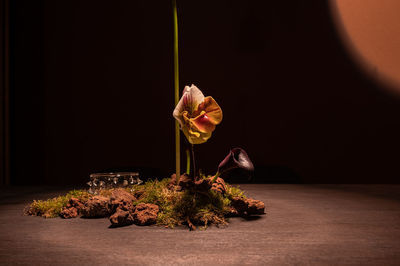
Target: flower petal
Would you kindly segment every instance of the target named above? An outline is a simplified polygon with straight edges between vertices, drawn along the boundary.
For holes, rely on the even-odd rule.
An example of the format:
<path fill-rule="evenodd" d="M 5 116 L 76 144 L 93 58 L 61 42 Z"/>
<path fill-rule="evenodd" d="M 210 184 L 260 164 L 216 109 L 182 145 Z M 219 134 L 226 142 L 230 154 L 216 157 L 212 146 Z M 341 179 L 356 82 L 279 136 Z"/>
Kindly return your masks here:
<path fill-rule="evenodd" d="M 186 111 L 188 112 L 190 117 L 198 108 L 199 104 L 203 102 L 204 100 L 204 96 L 202 92 L 194 85 L 193 84 L 189 87 L 190 86 L 185 86 L 182 97 L 176 106 L 173 112 L 173 115 L 175 119 L 177 119 L 181 126 L 182 128 L 184 125 L 182 114 L 185 110 Z"/>
<path fill-rule="evenodd" d="M 222 120 L 223 116 L 222 110 L 215 100 L 210 96 L 206 96 L 208 97 L 205 97 L 203 102 L 199 105 L 197 112 L 205 112 L 207 116 L 209 121 L 215 125 L 219 124 Z"/>
<path fill-rule="evenodd" d="M 235 168 L 240 168 L 249 171 L 254 171 L 254 167 L 250 159 L 247 154 L 243 149 L 239 148 L 233 148 L 229 153 L 221 163 L 220 163 L 218 167 L 218 172 L 223 173 Z"/>
<path fill-rule="evenodd" d="M 243 149 L 239 148 L 235 148 L 231 150 L 240 168 L 242 168 L 248 171 L 254 171 L 254 166 L 246 152 Z"/>
<path fill-rule="evenodd" d="M 191 115 L 197 110 L 199 105 L 204 101 L 204 96 L 202 92 L 194 85 L 192 84 L 190 87 L 188 86 L 185 87 L 182 98 L 184 107 L 189 113 Z"/>
<path fill-rule="evenodd" d="M 183 113 L 184 109 L 183 103 L 181 99 L 176 106 L 173 112 L 173 116 L 179 123 L 182 129 L 183 126 L 184 127 Z"/>
<path fill-rule="evenodd" d="M 210 119 L 208 115 L 203 110 L 200 115 L 193 119 L 191 119 L 191 121 L 193 124 L 200 132 L 205 133 L 209 133 L 215 130 L 215 125 Z"/>
<path fill-rule="evenodd" d="M 194 85 L 192 83 L 192 86 L 186 86 L 183 90 L 183 94 L 181 98 L 175 108 L 173 113 L 172 114 L 182 127 L 184 127 L 184 121 L 182 115 L 185 110 L 189 113 L 189 117 L 198 108 L 199 104 L 203 102 L 204 100 L 204 96 L 202 92 Z"/>
<path fill-rule="evenodd" d="M 210 133 L 205 133 L 199 132 L 189 129 L 189 127 L 182 127 L 182 130 L 184 133 L 190 144 L 201 144 L 205 142 L 210 138 L 212 134 Z"/>

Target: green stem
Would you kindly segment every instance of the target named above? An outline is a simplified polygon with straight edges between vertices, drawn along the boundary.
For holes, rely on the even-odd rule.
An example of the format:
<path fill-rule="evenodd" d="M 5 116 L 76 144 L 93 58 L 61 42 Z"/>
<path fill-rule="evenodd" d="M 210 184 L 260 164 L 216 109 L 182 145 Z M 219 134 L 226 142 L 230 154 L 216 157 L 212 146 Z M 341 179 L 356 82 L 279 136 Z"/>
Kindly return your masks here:
<path fill-rule="evenodd" d="M 218 171 L 217 172 L 211 182 L 212 183 L 214 183 L 218 177 L 219 177 L 221 173 Z"/>
<path fill-rule="evenodd" d="M 196 174 L 197 176 L 196 168 L 196 164 L 194 152 L 194 146 L 195 145 L 191 144 L 191 152 L 192 156 L 193 172 L 193 180 L 196 180 Z"/>
<path fill-rule="evenodd" d="M 172 0 L 173 12 L 174 35 L 174 76 L 175 102 L 175 106 L 178 104 L 179 100 L 179 73 L 178 50 L 178 22 L 177 11 L 176 0 Z M 178 121 L 175 120 L 175 142 L 176 164 L 176 184 L 179 184 L 180 174 L 180 130 Z"/>
<path fill-rule="evenodd" d="M 188 147 L 186 150 L 186 163 L 187 161 L 186 166 L 186 174 L 189 175 L 190 175 L 190 151 Z"/>

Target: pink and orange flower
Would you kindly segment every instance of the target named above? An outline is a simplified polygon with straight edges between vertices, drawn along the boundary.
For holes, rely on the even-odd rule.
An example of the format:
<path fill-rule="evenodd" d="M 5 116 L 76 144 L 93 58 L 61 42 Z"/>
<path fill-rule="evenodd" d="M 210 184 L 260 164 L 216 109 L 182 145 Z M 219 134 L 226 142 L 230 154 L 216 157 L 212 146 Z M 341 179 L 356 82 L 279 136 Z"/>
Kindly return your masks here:
<path fill-rule="evenodd" d="M 222 120 L 223 115 L 221 109 L 214 99 L 210 96 L 204 97 L 203 93 L 193 84 L 189 87 L 187 85 L 184 89 L 183 94 L 173 113 L 174 118 L 178 120 L 180 126 L 186 137 L 191 144 L 200 144 L 206 142 L 211 136 L 216 127 Z"/>

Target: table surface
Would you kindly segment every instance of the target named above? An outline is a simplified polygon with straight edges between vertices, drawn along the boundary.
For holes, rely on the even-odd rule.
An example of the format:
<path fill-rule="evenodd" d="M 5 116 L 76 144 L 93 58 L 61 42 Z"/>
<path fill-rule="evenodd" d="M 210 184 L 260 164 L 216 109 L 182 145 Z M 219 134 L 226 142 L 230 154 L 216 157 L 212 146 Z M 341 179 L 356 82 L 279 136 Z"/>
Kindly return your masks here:
<path fill-rule="evenodd" d="M 250 220 L 239 218 L 231 218 L 229 226 L 223 228 L 211 227 L 206 230 L 189 231 L 185 228 L 168 229 L 156 226 L 139 227 L 135 225 L 110 229 L 108 219 L 71 219 L 31 217 L 22 215 L 23 208 L 33 199 L 43 199 L 62 194 L 65 190 L 50 188 L 1 188 L 0 193 L 0 265 L 125 265 L 129 264 L 144 265 L 294 265 L 400 265 L 400 185 L 304 185 L 244 184 L 240 187 L 245 190 L 248 196 L 265 202 L 267 214 Z"/>

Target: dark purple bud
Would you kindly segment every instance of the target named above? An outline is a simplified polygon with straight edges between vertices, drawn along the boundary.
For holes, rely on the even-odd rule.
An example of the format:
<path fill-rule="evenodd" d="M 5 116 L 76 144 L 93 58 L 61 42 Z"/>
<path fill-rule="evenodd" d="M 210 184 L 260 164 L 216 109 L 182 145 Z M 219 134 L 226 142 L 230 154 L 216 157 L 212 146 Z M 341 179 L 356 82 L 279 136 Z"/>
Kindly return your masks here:
<path fill-rule="evenodd" d="M 240 168 L 249 171 L 253 171 L 254 167 L 250 159 L 247 154 L 243 149 L 239 148 L 233 148 L 225 158 L 219 165 L 218 170 L 218 171 L 221 175 L 222 173 L 235 168 Z"/>

